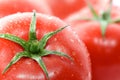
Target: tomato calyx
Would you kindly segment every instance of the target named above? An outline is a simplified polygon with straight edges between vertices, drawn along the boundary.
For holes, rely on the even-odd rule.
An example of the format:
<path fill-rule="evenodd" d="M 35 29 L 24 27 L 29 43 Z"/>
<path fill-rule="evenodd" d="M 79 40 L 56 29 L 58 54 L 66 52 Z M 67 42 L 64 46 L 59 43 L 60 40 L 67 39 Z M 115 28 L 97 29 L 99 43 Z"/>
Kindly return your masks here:
<path fill-rule="evenodd" d="M 93 21 L 91 20 L 98 21 L 100 23 L 101 27 L 101 33 L 103 38 L 105 38 L 105 36 L 106 30 L 108 25 L 112 23 L 119 23 L 120 22 L 120 18 L 116 19 L 112 19 L 111 16 L 112 2 L 112 0 L 110 0 L 109 8 L 105 11 L 99 15 L 97 13 L 93 7 L 90 3 L 91 2 L 87 1 L 88 6 L 93 16 L 93 18 L 83 18 L 79 19 L 82 20 Z"/>
<path fill-rule="evenodd" d="M 0 34 L 0 38 L 6 39 L 14 42 L 22 46 L 24 50 L 25 51 L 19 52 L 14 56 L 10 62 L 6 67 L 3 72 L 3 74 L 14 64 L 23 57 L 27 57 L 32 59 L 36 61 L 42 69 L 45 74 L 45 75 L 47 79 L 48 80 L 50 80 L 47 69 L 45 65 L 43 60 L 42 59 L 43 56 L 46 56 L 52 54 L 65 57 L 71 60 L 73 59 L 68 55 L 62 52 L 57 51 L 47 50 L 45 48 L 47 41 L 54 35 L 66 28 L 68 26 L 63 27 L 52 32 L 50 32 L 44 35 L 41 39 L 42 40 L 37 40 L 36 33 L 36 13 L 35 10 L 31 21 L 29 33 L 29 39 L 30 40 L 26 41 L 25 40 L 18 37 L 14 35 L 10 34 Z"/>
<path fill-rule="evenodd" d="M 112 0 L 110 2 L 110 8 L 109 6 L 108 10 L 105 11 L 99 16 L 93 7 L 90 3 L 91 2 L 87 1 L 88 7 L 89 7 L 91 12 L 93 16 L 93 18 L 88 20 L 94 20 L 99 22 L 101 26 L 101 32 L 103 39 L 105 37 L 106 29 L 109 23 L 111 23 L 112 19 L 111 18 L 111 10 L 112 4 Z"/>
<path fill-rule="evenodd" d="M 40 50 L 38 43 L 39 45 L 39 41 L 35 40 L 34 40 L 30 42 L 31 44 L 29 46 L 29 52 L 33 53 L 37 53 L 41 51 Z"/>

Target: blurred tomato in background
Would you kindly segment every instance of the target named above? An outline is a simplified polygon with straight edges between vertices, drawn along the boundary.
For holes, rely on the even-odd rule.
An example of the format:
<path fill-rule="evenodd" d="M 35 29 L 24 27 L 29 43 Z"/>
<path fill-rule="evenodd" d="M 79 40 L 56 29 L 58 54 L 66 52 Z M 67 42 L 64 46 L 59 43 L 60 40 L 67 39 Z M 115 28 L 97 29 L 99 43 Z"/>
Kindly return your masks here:
<path fill-rule="evenodd" d="M 51 12 L 49 8 L 45 2 L 43 1 L 45 0 L 0 0 L 0 17 L 3 17 L 14 13 L 23 12 L 33 12 L 31 11 L 36 10 L 38 12 L 46 14 L 50 14 L 51 16 Z"/>
<path fill-rule="evenodd" d="M 106 4 L 109 0 L 103 0 L 105 1 L 101 0 L 33 0 L 35 1 L 31 0 L 0 0 L 0 17 L 1 17 L 11 14 L 19 12 L 33 12 L 31 11 L 36 10 L 38 12 L 51 15 L 58 17 L 62 19 L 66 18 L 68 16 L 73 13 L 78 11 L 87 6 L 86 1 L 89 1 L 92 5 L 97 6 L 101 6 L 101 7 Z M 104 1 L 104 5 L 103 3 Z"/>
<path fill-rule="evenodd" d="M 50 8 L 51 8 L 51 10 L 53 13 L 53 15 L 57 16 L 63 19 L 64 18 L 70 14 L 84 7 L 85 5 L 85 1 L 83 0 L 45 0 Z"/>
<path fill-rule="evenodd" d="M 50 8 L 51 8 L 51 10 L 53 13 L 53 15 L 58 17 L 62 19 L 66 18 L 67 16 L 77 11 L 78 11 L 84 7 L 87 6 L 86 1 L 88 1 L 93 5 L 98 5 L 96 6 L 101 5 L 102 6 L 107 3 L 109 0 L 103 0 L 105 1 L 101 0 L 45 0 Z M 104 1 L 104 4 L 103 3 Z"/>
<path fill-rule="evenodd" d="M 66 20 L 72 27 L 75 32 L 79 35 L 79 38 L 83 40 L 86 45 L 88 50 L 90 54 L 92 65 L 92 80 L 120 80 L 120 49 L 119 51 L 120 45 L 120 7 L 119 7 L 120 5 L 118 0 L 113 0 L 112 5 L 112 7 L 108 6 L 110 4 L 106 4 L 105 6 L 104 1 L 101 5 L 103 6 L 95 6 L 93 7 L 98 15 L 99 15 L 100 19 L 101 20 L 96 20 L 94 16 L 93 18 L 93 13 L 91 13 L 91 10 L 87 7 L 86 7 L 78 12 L 75 13 L 69 16 Z M 104 39 L 103 37 L 101 33 L 102 33 L 101 29 L 101 22 L 105 23 L 105 25 L 108 18 L 111 21 L 106 24 L 108 24 L 106 29 Z M 107 8 L 110 8 L 111 11 L 110 12 L 108 11 L 107 15 L 104 14 L 104 17 L 101 13 L 105 12 L 105 11 L 110 10 Z M 83 20 L 86 19 L 87 19 L 88 17 L 88 20 Z M 89 19 L 92 18 L 91 20 Z M 109 16 L 110 14 L 110 18 Z"/>

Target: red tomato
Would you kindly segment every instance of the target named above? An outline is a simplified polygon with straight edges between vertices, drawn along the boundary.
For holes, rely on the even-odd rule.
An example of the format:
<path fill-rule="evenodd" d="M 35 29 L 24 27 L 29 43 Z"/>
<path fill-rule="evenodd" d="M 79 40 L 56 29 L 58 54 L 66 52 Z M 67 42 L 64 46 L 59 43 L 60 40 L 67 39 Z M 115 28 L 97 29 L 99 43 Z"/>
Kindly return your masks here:
<path fill-rule="evenodd" d="M 62 19 L 63 19 L 70 14 L 84 7 L 85 5 L 85 1 L 83 0 L 46 0 L 46 3 L 47 1 L 49 8 L 50 6 L 52 13 L 53 11 L 53 15 L 54 15 L 61 18 Z"/>
<path fill-rule="evenodd" d="M 80 10 L 81 9 L 86 6 L 86 0 L 45 0 L 48 4 L 48 5 L 50 8 L 54 16 L 56 16 L 62 19 L 66 18 L 66 17 L 75 12 Z M 101 0 L 87 0 L 90 2 L 94 5 L 98 5 L 96 6 L 100 5 L 103 5 L 103 1 Z M 108 2 L 108 0 L 104 0 L 104 4 Z"/>
<path fill-rule="evenodd" d="M 64 54 L 69 55 L 72 59 L 74 61 L 72 61 L 65 57 L 57 56 L 53 54 L 44 56 L 42 56 L 42 59 L 48 71 L 49 76 L 50 80 L 91 80 L 91 72 L 89 56 L 85 46 L 81 40 L 79 40 L 78 36 L 72 31 L 70 27 L 68 27 L 61 31 L 57 34 L 53 35 L 48 41 L 44 48 L 44 50 L 46 50 L 53 51 L 53 50 L 57 51 L 64 52 Z M 3 74 L 2 73 L 2 72 L 13 57 L 14 55 L 15 57 L 16 53 L 24 51 L 24 48 L 18 44 L 12 41 L 0 38 L 0 45 L 1 43 L 0 50 L 0 75 L 0 79 L 3 80 L 46 80 L 46 76 L 42 69 L 35 60 L 25 57 L 21 58 L 18 62 L 13 65 Z M 29 33 L 29 28 L 32 15 L 32 13 L 19 13 L 9 16 L 5 17 L 0 19 L 0 35 L 4 33 L 4 34 L 7 33 L 14 35 L 21 38 L 26 41 L 28 41 L 30 36 L 28 35 Z M 57 30 L 59 28 L 66 26 L 67 24 L 57 18 L 41 14 L 37 14 L 37 18 L 36 29 L 37 40 L 41 40 L 45 34 L 49 33 L 49 32 Z M 40 53 L 25 48 L 26 51 L 31 53 L 32 56 L 34 52 L 35 52 L 35 54 L 38 55 L 37 53 Z M 35 57 L 41 58 L 39 57 L 41 56 L 36 56 Z M 45 54 L 43 53 L 39 54 L 41 55 Z M 40 45 L 40 50 L 42 49 Z M 28 48 L 30 47 L 32 46 L 28 46 Z M 3 37 L 5 36 L 0 36 Z"/>
<path fill-rule="evenodd" d="M 89 10 L 89 8 L 86 8 L 84 11 L 84 13 L 80 11 L 80 12 L 74 14 L 67 18 L 66 21 L 69 23 L 79 36 L 79 38 L 83 40 L 84 44 L 85 43 L 90 54 L 92 65 L 92 80 L 119 80 L 120 78 L 120 49 L 119 51 L 120 45 L 120 24 L 118 23 L 111 23 L 109 22 L 107 27 L 105 31 L 104 37 L 103 39 L 101 28 L 100 21 L 94 20 L 80 20 L 80 18 L 93 18 L 92 14 Z M 119 14 L 120 9 L 114 7 L 112 8 L 111 17 L 112 19 L 110 20 L 119 19 L 120 19 L 120 12 Z M 101 11 L 99 10 L 102 8 L 97 8 L 96 10 L 99 15 Z"/>
<path fill-rule="evenodd" d="M 0 17 L 1 17 L 11 14 L 19 12 L 33 12 L 31 11 L 36 10 L 38 12 L 48 14 L 52 14 L 49 8 L 45 2 L 43 1 L 45 0 L 39 0 L 41 1 L 37 0 L 32 1 L 34 0 L 0 0 Z"/>
<path fill-rule="evenodd" d="M 88 1 L 94 6 L 101 6 L 99 7 L 104 8 L 106 5 L 106 3 L 107 5 L 110 0 L 103 0 L 105 1 L 101 0 L 86 0 L 84 1 Z"/>

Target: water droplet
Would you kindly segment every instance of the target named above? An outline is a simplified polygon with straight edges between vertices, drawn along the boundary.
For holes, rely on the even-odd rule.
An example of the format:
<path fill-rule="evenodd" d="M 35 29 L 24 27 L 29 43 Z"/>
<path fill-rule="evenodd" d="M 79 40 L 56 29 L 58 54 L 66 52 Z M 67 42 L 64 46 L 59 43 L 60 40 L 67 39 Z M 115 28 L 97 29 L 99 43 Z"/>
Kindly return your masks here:
<path fill-rule="evenodd" d="M 74 52 L 72 52 L 72 55 L 75 56 L 77 54 Z"/>
<path fill-rule="evenodd" d="M 15 66 L 13 69 L 14 70 L 16 70 Z"/>
<path fill-rule="evenodd" d="M 73 77 L 74 75 L 75 74 L 70 75 Z"/>
<path fill-rule="evenodd" d="M 69 63 L 72 65 L 75 63 L 73 62 Z"/>
<path fill-rule="evenodd" d="M 61 59 L 64 59 L 64 57 L 61 57 Z"/>
<path fill-rule="evenodd" d="M 59 72 L 55 71 L 54 74 L 55 75 Z"/>
<path fill-rule="evenodd" d="M 57 41 L 57 38 L 54 38 L 54 41 Z"/>
<path fill-rule="evenodd" d="M 69 40 L 73 43 L 74 43 L 74 40 L 72 39 Z"/>

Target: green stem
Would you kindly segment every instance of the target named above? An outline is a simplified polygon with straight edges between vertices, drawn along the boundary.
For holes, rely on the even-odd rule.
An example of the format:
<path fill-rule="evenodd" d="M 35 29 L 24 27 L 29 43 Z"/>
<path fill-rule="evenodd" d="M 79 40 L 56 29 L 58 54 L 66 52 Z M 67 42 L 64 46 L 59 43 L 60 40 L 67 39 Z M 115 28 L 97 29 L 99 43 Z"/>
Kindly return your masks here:
<path fill-rule="evenodd" d="M 100 21 L 101 29 L 102 37 L 105 38 L 106 28 L 107 30 L 108 22 L 106 21 L 102 20 Z"/>
<path fill-rule="evenodd" d="M 99 18 L 99 15 L 97 14 L 95 10 L 91 4 L 88 0 L 86 0 L 87 4 L 90 9 L 91 12 L 96 20 L 100 19 Z"/>
<path fill-rule="evenodd" d="M 111 23 L 113 23 L 120 22 L 120 19 L 116 20 L 112 20 L 111 17 L 112 1 L 113 0 L 110 0 L 110 4 L 108 9 L 102 13 L 103 14 L 99 16 L 96 11 L 95 11 L 93 7 L 88 0 L 86 0 L 89 8 L 91 12 L 93 15 L 94 19 L 88 19 L 91 20 L 95 20 L 99 22 L 101 27 L 101 32 L 103 39 L 105 36 L 106 30 L 108 25 Z"/>
<path fill-rule="evenodd" d="M 36 40 L 37 39 L 36 36 L 36 15 L 35 10 L 31 21 L 30 28 L 30 29 L 29 33 L 30 31 L 29 36 L 29 40 Z"/>
<path fill-rule="evenodd" d="M 0 38 L 2 38 L 15 42 L 20 45 L 25 49 L 26 49 L 26 44 L 28 43 L 24 40 L 16 36 L 9 34 L 0 34 Z"/>
<path fill-rule="evenodd" d="M 49 39 L 54 35 L 61 31 L 67 27 L 69 26 L 64 26 L 66 27 L 59 28 L 58 30 L 51 32 L 50 32 L 43 37 L 39 42 L 39 47 L 41 47 L 43 49 L 45 46 L 48 40 Z"/>
<path fill-rule="evenodd" d="M 28 57 L 28 52 L 24 52 L 26 51 L 18 53 L 17 53 L 10 62 L 6 67 L 2 73 L 4 74 L 11 66 L 17 62 L 23 57 Z"/>
<path fill-rule="evenodd" d="M 45 74 L 45 75 L 47 79 L 48 80 L 50 80 L 47 69 L 41 57 L 36 56 L 32 56 L 32 60 L 33 58 L 39 65 L 42 69 Z"/>

